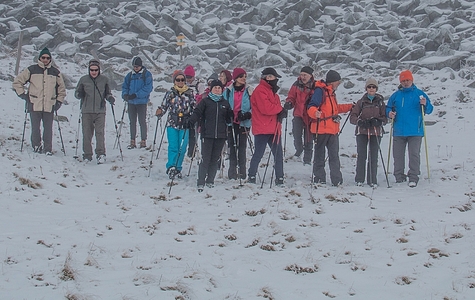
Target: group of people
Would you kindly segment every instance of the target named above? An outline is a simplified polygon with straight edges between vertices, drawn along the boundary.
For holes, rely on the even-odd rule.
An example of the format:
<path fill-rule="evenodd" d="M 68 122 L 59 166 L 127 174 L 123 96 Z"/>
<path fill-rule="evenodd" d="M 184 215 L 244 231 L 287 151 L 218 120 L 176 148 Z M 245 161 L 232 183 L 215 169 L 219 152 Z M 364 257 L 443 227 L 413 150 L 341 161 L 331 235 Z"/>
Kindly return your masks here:
<path fill-rule="evenodd" d="M 280 74 L 273 68 L 262 69 L 259 83 L 253 91 L 247 84 L 247 72 L 241 68 L 236 68 L 231 72 L 227 70 L 212 74 L 206 82 L 196 78 L 195 68 L 188 66 L 183 70 L 176 70 L 172 76 L 173 85 L 156 111 L 156 116 L 161 119 L 167 112 L 166 131 L 168 142 L 168 153 L 166 172 L 170 179 L 181 178 L 184 156 L 194 157 L 197 149 L 197 136 L 201 141 L 201 160 L 199 164 L 197 184 L 198 191 L 203 191 L 204 187 L 213 187 L 216 174 L 221 165 L 223 149 L 227 141 L 229 162 L 228 178 L 257 183 L 258 167 L 268 145 L 274 158 L 272 170 L 275 174 L 275 185 L 284 184 L 284 164 L 282 144 L 282 123 L 289 110 L 293 110 L 292 130 L 296 157 L 303 155 L 303 165 L 311 165 L 313 155 L 313 183 L 326 184 L 325 163 L 328 155 L 331 185 L 338 186 L 343 183 L 339 157 L 340 114 L 349 113 L 350 123 L 355 125 L 357 156 L 355 183 L 361 187 L 365 182 L 374 188 L 377 184 L 378 155 L 385 124 L 390 121 L 393 141 L 394 175 L 397 183 L 408 181 L 411 188 L 417 186 L 420 173 L 420 150 L 425 128 L 423 122 L 425 114 L 430 114 L 433 109 L 428 96 L 414 84 L 413 74 L 407 69 L 399 75 L 400 85 L 385 104 L 383 95 L 378 94 L 378 81 L 373 78 L 366 79 L 364 95 L 354 104 L 341 104 L 337 102 L 336 92 L 342 80 L 340 74 L 333 70 L 328 71 L 324 80 L 315 80 L 311 66 L 303 66 L 297 79 L 292 85 L 283 106 L 278 93 Z M 26 110 L 30 113 L 31 125 L 31 143 L 34 152 L 52 155 L 52 131 L 53 115 L 61 106 L 66 96 L 66 90 L 61 72 L 53 65 L 50 51 L 45 47 L 40 53 L 37 64 L 28 67 L 14 79 L 13 86 L 18 96 L 26 101 Z M 80 100 L 83 140 L 83 159 L 90 162 L 93 158 L 92 139 L 96 135 L 95 151 L 97 163 L 103 163 L 106 158 L 104 137 L 106 101 L 113 107 L 115 100 L 112 94 L 108 78 L 101 74 L 101 63 L 94 59 L 88 62 L 88 74 L 81 77 L 75 90 L 75 97 Z M 132 59 L 132 71 L 125 76 L 122 86 L 122 98 L 127 104 L 130 126 L 130 142 L 127 149 L 136 149 L 137 119 L 140 127 L 140 148 L 146 147 L 147 135 L 146 113 L 153 86 L 152 74 L 144 67 L 140 56 Z M 252 143 L 250 132 L 254 137 L 252 156 L 247 170 L 247 145 Z M 406 146 L 408 150 L 409 172 L 405 173 Z M 43 121 L 43 139 L 40 132 L 40 122 Z M 29 82 L 28 90 L 24 89 Z"/>

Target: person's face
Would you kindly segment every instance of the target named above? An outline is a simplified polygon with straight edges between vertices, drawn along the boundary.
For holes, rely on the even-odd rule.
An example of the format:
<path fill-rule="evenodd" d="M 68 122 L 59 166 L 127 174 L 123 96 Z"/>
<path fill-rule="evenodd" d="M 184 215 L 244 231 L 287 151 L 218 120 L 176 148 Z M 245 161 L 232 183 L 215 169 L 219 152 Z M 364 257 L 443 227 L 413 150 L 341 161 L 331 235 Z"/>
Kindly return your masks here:
<path fill-rule="evenodd" d="M 237 86 L 241 86 L 246 84 L 247 76 L 247 74 L 241 74 L 235 81 Z"/>
<path fill-rule="evenodd" d="M 40 61 L 45 65 L 49 64 L 50 60 L 51 62 L 51 57 L 49 55 L 45 54 L 44 54 L 40 57 Z"/>
<path fill-rule="evenodd" d="M 191 84 L 193 82 L 194 78 L 194 76 L 186 75 L 186 83 Z"/>
<path fill-rule="evenodd" d="M 408 80 L 404 80 L 400 82 L 403 88 L 408 88 L 412 86 L 413 82 L 412 80 L 406 79 Z"/>
<path fill-rule="evenodd" d="M 341 82 L 342 81 L 336 81 L 329 84 L 331 85 L 333 90 L 336 91 Z"/>
<path fill-rule="evenodd" d="M 309 74 L 305 72 L 301 72 L 299 76 L 301 81 L 305 84 L 309 82 L 312 76 L 312 75 Z"/>
<path fill-rule="evenodd" d="M 217 95 L 221 95 L 222 93 L 222 88 L 218 85 L 217 85 L 213 87 L 211 91 L 213 94 Z"/>
<path fill-rule="evenodd" d="M 271 81 L 277 79 L 277 77 L 271 74 L 267 75 L 266 76 L 266 80 Z"/>
<path fill-rule="evenodd" d="M 375 85 L 371 84 L 367 86 L 366 90 L 368 94 L 368 95 L 373 96 L 376 94 L 377 88 Z"/>
<path fill-rule="evenodd" d="M 89 69 L 90 75 L 92 78 L 96 78 L 99 74 L 99 67 L 97 66 L 91 66 Z"/>
<path fill-rule="evenodd" d="M 134 65 L 133 68 L 135 72 L 139 72 L 142 68 L 142 66 L 140 66 Z"/>
<path fill-rule="evenodd" d="M 180 75 L 175 78 L 175 85 L 176 85 L 181 88 L 184 87 L 185 83 L 185 79 L 186 80 L 184 76 Z"/>
<path fill-rule="evenodd" d="M 223 83 L 221 84 L 226 85 L 227 81 L 226 74 L 223 72 L 222 71 L 219 75 L 219 80 Z"/>

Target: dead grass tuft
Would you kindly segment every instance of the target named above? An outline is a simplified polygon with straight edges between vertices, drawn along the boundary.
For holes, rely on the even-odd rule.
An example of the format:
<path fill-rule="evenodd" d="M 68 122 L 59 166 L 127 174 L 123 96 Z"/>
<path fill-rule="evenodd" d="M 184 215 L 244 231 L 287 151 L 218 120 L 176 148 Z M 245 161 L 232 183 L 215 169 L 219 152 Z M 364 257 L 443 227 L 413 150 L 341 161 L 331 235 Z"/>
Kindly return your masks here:
<path fill-rule="evenodd" d="M 263 250 L 268 251 L 276 251 L 274 246 L 272 245 L 262 245 L 259 247 Z"/>
<path fill-rule="evenodd" d="M 326 194 L 325 199 L 326 199 L 332 202 L 349 203 L 353 202 L 352 201 L 345 197 L 342 197 L 340 198 L 331 194 L 327 195 Z"/>
<path fill-rule="evenodd" d="M 18 178 L 19 181 L 21 185 L 25 185 L 29 187 L 34 189 L 38 189 L 42 188 L 42 184 L 38 182 L 34 182 L 29 179 L 20 176 L 16 173 L 13 173 L 14 177 Z"/>
<path fill-rule="evenodd" d="M 316 264 L 310 267 L 306 267 L 298 266 L 297 264 L 293 264 L 286 267 L 285 268 L 286 271 L 291 271 L 297 274 L 304 273 L 314 273 L 318 271 L 318 267 Z"/>
<path fill-rule="evenodd" d="M 76 276 L 76 271 L 72 268 L 71 263 L 72 258 L 70 253 L 68 253 L 68 256 L 67 256 L 62 270 L 61 271 L 60 279 L 64 281 L 66 281 L 75 280 Z"/>

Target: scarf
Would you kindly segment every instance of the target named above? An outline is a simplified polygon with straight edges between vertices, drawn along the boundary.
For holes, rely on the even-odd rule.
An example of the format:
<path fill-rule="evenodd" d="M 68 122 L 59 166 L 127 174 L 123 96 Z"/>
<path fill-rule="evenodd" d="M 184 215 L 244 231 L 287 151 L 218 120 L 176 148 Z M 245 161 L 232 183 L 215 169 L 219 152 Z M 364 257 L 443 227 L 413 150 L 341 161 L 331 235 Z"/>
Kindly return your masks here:
<path fill-rule="evenodd" d="M 176 85 L 174 85 L 174 89 L 178 91 L 179 93 L 179 95 L 181 95 L 189 89 L 189 88 L 186 84 L 181 88 Z"/>
<path fill-rule="evenodd" d="M 208 95 L 209 98 L 215 102 L 221 101 L 220 100 L 222 96 L 223 95 L 219 95 L 213 94 L 211 91 Z"/>
<path fill-rule="evenodd" d="M 273 92 L 276 93 L 277 93 L 277 92 L 280 88 L 281 87 L 277 86 L 277 83 L 279 79 L 277 78 L 273 80 L 265 80 L 271 87 Z"/>

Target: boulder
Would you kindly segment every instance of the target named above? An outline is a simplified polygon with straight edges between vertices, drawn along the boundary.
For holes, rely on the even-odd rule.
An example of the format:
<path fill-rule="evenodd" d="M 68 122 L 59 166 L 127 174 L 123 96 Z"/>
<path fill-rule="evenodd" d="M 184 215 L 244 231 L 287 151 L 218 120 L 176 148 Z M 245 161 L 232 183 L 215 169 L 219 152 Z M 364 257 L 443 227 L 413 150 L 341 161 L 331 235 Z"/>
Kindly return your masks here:
<path fill-rule="evenodd" d="M 146 19 L 145 19 L 140 16 L 136 16 L 130 23 L 128 29 L 133 32 L 138 33 L 141 37 L 146 38 L 150 35 L 154 33 L 155 33 L 155 27 L 151 22 Z"/>

